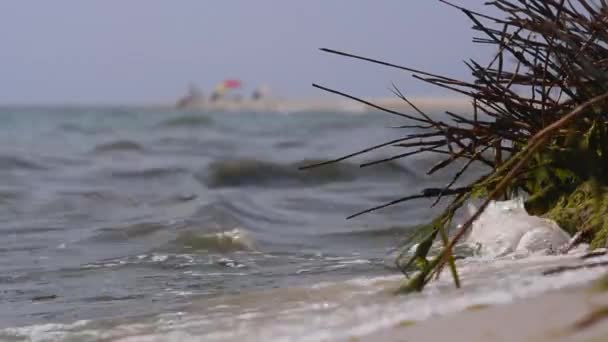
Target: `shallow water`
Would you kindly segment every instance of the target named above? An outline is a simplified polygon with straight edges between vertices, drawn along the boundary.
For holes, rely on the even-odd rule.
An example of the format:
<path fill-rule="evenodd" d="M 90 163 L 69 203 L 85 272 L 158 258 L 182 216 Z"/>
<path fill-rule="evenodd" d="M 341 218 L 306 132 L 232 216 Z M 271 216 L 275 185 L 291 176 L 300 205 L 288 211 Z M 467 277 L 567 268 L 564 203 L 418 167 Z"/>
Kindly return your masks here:
<path fill-rule="evenodd" d="M 350 115 L 335 113 L 236 113 L 224 114 L 124 108 L 5 108 L 0 110 L 0 235 L 0 338 L 18 340 L 87 340 L 197 338 L 214 339 L 292 339 L 315 340 L 322 337 L 342 338 L 361 329 L 360 334 L 403 318 L 403 311 L 421 318 L 440 305 L 425 296 L 396 300 L 387 293 L 400 277 L 391 265 L 391 251 L 413 226 L 426 222 L 439 208 L 429 209 L 430 201 L 413 202 L 351 220 L 344 220 L 350 214 L 429 186 L 440 186 L 450 180 L 442 172 L 430 178 L 423 172 L 437 161 L 425 156 L 361 170 L 356 163 L 404 152 L 399 148 L 315 170 L 297 171 L 298 166 L 335 157 L 408 134 L 405 130 L 387 127 L 403 123 L 383 114 Z M 484 272 L 472 282 L 475 289 L 491 285 L 502 273 L 495 262 L 468 262 Z M 520 267 L 509 286 L 520 282 L 536 284 L 536 268 Z M 366 331 L 361 323 L 362 317 L 374 317 Z M 543 259 L 539 263 L 545 267 L 557 259 Z M 452 287 L 440 282 L 433 287 L 438 290 Z M 482 297 L 483 290 L 472 291 Z"/>

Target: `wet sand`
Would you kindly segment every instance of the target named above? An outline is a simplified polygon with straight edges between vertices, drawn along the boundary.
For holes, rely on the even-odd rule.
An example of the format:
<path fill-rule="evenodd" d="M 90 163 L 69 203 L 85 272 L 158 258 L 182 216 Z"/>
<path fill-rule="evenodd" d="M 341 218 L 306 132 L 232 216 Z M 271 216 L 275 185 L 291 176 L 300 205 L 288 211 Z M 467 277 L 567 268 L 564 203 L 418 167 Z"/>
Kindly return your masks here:
<path fill-rule="evenodd" d="M 404 321 L 393 328 L 379 331 L 355 340 L 366 341 L 444 341 L 457 342 L 532 341 L 536 342 L 549 341 L 570 341 L 593 342 L 608 341 L 608 293 L 595 291 L 589 286 L 572 289 L 566 289 L 548 293 L 529 299 L 522 299 L 509 304 L 490 306 L 473 306 L 462 312 L 430 319 L 420 322 Z"/>

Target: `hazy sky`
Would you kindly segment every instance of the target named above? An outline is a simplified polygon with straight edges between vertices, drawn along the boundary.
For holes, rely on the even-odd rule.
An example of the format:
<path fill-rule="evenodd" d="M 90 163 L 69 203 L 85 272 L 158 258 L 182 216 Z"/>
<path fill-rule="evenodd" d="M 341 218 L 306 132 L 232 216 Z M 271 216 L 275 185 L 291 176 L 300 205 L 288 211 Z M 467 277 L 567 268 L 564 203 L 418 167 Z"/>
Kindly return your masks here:
<path fill-rule="evenodd" d="M 435 90 L 423 86 L 403 72 L 331 55 L 318 51 L 319 47 L 330 47 L 460 77 L 467 77 L 468 73 L 461 61 L 469 57 L 480 57 L 481 53 L 473 51 L 471 24 L 460 12 L 432 0 L 303 0 L 299 1 L 243 0 L 226 1 L 176 0 L 7 0 L 0 3 L 0 103 L 156 103 L 171 102 L 184 93 L 190 81 L 198 84 L 203 91 L 208 90 L 217 82 L 227 77 L 240 78 L 248 90 L 260 83 L 268 83 L 277 95 L 314 97 L 322 94 L 310 85 L 315 82 L 361 95 L 390 95 L 388 88 L 393 81 L 407 94 L 416 95 L 436 94 Z M 480 8 L 482 0 L 459 0 L 474 8 Z"/>

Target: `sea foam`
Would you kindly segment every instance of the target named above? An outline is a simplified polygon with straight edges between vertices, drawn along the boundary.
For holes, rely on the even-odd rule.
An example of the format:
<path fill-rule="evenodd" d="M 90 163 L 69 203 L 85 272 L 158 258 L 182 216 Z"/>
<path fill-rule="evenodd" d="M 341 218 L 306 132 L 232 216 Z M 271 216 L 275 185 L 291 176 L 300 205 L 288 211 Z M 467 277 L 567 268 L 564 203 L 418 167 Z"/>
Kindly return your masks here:
<path fill-rule="evenodd" d="M 511 254 L 522 255 L 533 253 L 545 253 L 555 251 L 569 242 L 570 236 L 552 220 L 536 216 L 529 215 L 525 209 L 523 199 L 519 198 L 508 201 L 492 201 L 472 225 L 471 230 L 465 242 L 475 249 L 480 256 L 499 257 Z M 468 210 L 472 213 L 475 209 L 471 205 Z"/>

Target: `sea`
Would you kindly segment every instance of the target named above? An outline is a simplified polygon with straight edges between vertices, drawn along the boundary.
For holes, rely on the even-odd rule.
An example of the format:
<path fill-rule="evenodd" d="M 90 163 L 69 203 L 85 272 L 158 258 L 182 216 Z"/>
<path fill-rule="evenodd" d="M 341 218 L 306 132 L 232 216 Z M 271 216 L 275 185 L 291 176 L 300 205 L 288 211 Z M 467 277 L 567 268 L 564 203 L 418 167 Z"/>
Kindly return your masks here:
<path fill-rule="evenodd" d="M 387 329 L 407 320 L 420 320 L 482 304 L 503 303 L 553 289 L 581 284 L 602 274 L 595 268 L 545 274 L 548 268 L 582 262 L 575 256 L 543 256 L 494 260 L 467 258 L 458 261 L 463 274 L 463 289 L 455 289 L 447 272 L 421 294 L 394 296 L 394 290 L 405 277 L 393 264 L 398 249 L 414 228 L 431 220 L 446 203 L 433 206 L 433 199 L 412 201 L 347 220 L 350 214 L 429 188 L 448 184 L 455 170 L 449 168 L 427 176 L 426 171 L 446 156 L 421 154 L 368 167 L 359 165 L 406 152 L 406 147 L 389 147 L 326 166 L 300 171 L 300 167 L 332 159 L 413 133 L 413 128 L 399 128 L 403 119 L 384 113 L 299 112 L 295 113 L 226 112 L 210 113 L 162 108 L 56 106 L 52 107 L 0 107 L 0 341 L 312 341 L 362 339 L 380 329 Z M 466 183 L 485 171 L 482 166 L 471 168 L 462 181 Z"/>

